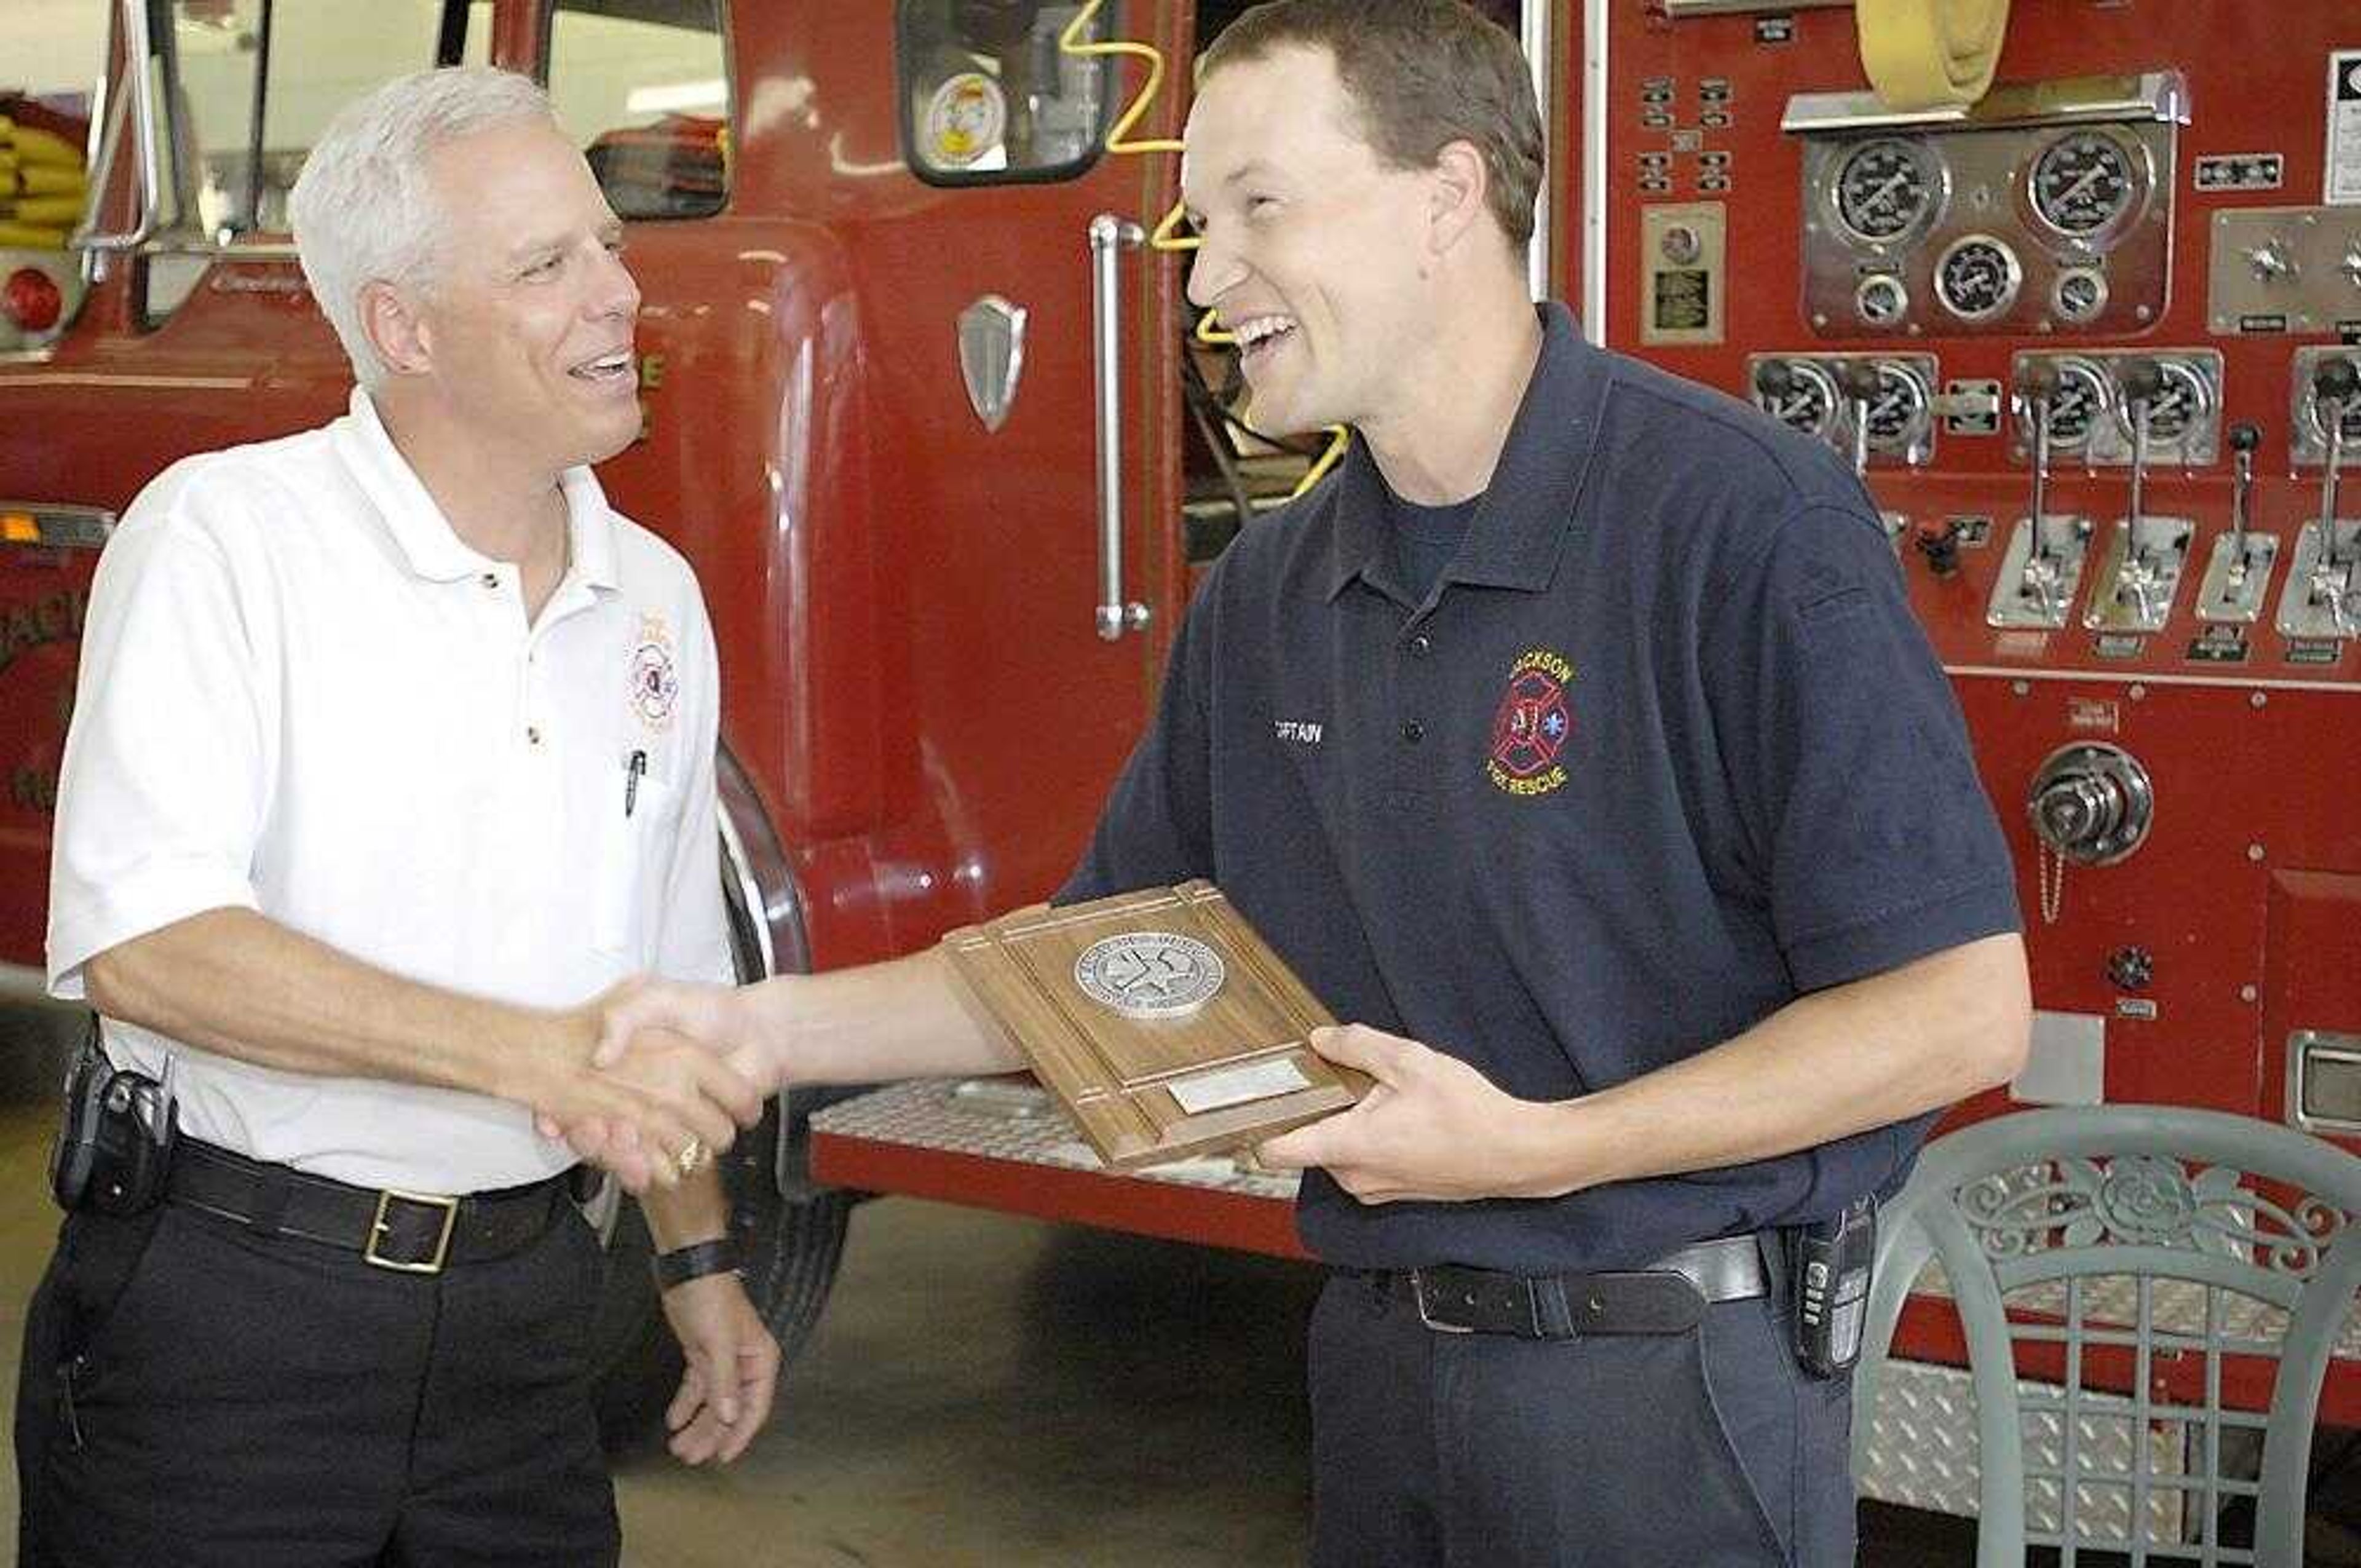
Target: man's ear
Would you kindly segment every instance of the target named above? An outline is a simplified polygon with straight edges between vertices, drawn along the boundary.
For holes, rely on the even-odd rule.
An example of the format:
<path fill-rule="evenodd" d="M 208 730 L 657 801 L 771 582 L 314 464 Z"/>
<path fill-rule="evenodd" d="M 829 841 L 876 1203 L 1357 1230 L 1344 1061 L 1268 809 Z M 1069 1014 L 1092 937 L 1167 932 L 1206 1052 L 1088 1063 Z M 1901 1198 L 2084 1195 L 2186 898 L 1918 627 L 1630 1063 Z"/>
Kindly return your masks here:
<path fill-rule="evenodd" d="M 390 282 L 373 280 L 361 287 L 358 299 L 361 327 L 382 364 L 393 375 L 421 375 L 431 368 L 433 357 L 432 334 L 412 296 Z"/>
<path fill-rule="evenodd" d="M 1469 141 L 1456 140 L 1447 144 L 1436 154 L 1430 203 L 1430 254 L 1439 257 L 1456 247 L 1488 211 L 1489 168 L 1480 151 Z"/>

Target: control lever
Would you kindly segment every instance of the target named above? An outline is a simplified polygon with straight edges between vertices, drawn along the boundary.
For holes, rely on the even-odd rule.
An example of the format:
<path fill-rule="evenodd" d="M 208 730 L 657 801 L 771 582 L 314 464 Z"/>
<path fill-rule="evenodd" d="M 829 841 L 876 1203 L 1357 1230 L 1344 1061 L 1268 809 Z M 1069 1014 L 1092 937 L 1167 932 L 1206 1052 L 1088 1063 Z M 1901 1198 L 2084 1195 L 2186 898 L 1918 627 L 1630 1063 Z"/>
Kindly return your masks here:
<path fill-rule="evenodd" d="M 2348 412 L 2361 397 L 2361 369 L 2350 355 L 2324 356 L 2313 367 L 2311 388 L 2312 410 L 2321 422 L 2325 455 L 2319 516 L 2298 532 L 2294 565 L 2280 601 L 2278 627 L 2283 636 L 2301 639 L 2346 639 L 2361 629 L 2361 523 L 2347 533 L 2339 529 L 2339 499 Z"/>
<path fill-rule="evenodd" d="M 2158 585 L 2157 563 L 2152 556 L 2145 502 L 2146 468 L 2148 459 L 2148 419 L 2153 403 L 2162 390 L 2163 376 L 2156 360 L 2136 357 L 2123 363 L 2117 375 L 2131 422 L 2132 444 L 2129 494 L 2124 529 L 2123 557 L 2117 575 L 2115 601 L 2123 604 L 2125 594 L 2142 623 L 2154 621 L 2154 593 Z"/>
<path fill-rule="evenodd" d="M 2260 444 L 2260 430 L 2250 422 L 2241 422 L 2232 426 L 2226 434 L 2233 456 L 2233 473 L 2231 555 L 2223 598 L 2233 599 L 2247 576 L 2250 565 L 2247 544 L 2254 477 L 2254 455 Z"/>
<path fill-rule="evenodd" d="M 2349 564 L 2349 554 L 2341 550 L 2335 523 L 2339 511 L 2340 470 L 2345 437 L 2344 423 L 2347 406 L 2361 390 L 2361 374 L 2349 357 L 2340 356 L 2324 357 L 2314 369 L 2313 391 L 2326 435 L 2326 454 L 2323 477 L 2321 565 L 2325 570 Z"/>
<path fill-rule="evenodd" d="M 2254 507 L 2255 459 L 2263 437 L 2260 429 L 2252 422 L 2241 422 L 2230 425 L 2225 435 L 2233 464 L 2230 528 L 2215 538 L 2196 607 L 2198 618 L 2211 623 L 2248 623 L 2259 619 L 2280 543 L 2275 534 L 2256 532 Z"/>
<path fill-rule="evenodd" d="M 2046 510 L 2053 410 L 2061 379 L 2054 364 L 2045 359 L 2026 362 L 2020 374 L 2019 388 L 2033 425 L 2032 487 L 2019 583 L 2020 595 L 2034 600 L 2033 624 L 2061 624 L 2081 565 L 2074 553 L 2080 541 L 2070 520 L 2070 537 L 2054 539 Z"/>
<path fill-rule="evenodd" d="M 2117 377 L 2130 419 L 2132 441 L 2130 488 L 2127 512 L 2132 548 L 2136 553 L 2140 547 L 2145 511 L 2144 499 L 2150 407 L 2162 389 L 2162 372 L 2155 360 L 2137 357 L 2123 363 Z"/>
<path fill-rule="evenodd" d="M 2025 365 L 2019 378 L 2019 394 L 2032 424 L 2030 517 L 2037 538 L 2041 532 L 2046 513 L 2046 493 L 2049 477 L 2051 412 L 2060 382 L 2055 365 L 2046 360 L 2033 360 Z"/>
<path fill-rule="evenodd" d="M 1842 362 L 1836 378 L 1851 411 L 1852 458 L 1857 477 L 1865 478 L 1869 460 L 1871 410 L 1881 389 L 1881 377 L 1873 360 L 1854 359 Z"/>

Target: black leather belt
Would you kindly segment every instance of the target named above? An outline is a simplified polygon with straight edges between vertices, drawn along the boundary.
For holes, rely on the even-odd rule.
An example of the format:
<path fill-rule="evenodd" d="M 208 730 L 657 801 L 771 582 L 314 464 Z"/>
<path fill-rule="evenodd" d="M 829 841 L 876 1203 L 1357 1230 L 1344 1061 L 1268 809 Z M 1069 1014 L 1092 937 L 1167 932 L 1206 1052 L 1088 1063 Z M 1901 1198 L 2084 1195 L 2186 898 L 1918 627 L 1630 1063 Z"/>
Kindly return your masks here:
<path fill-rule="evenodd" d="M 258 1233 L 291 1235 L 357 1253 L 368 1265 L 400 1272 L 433 1275 L 451 1265 L 488 1261 L 518 1252 L 540 1237 L 570 1198 L 564 1174 L 524 1186 L 457 1197 L 371 1190 L 261 1162 L 183 1136 L 174 1149 L 166 1196 L 175 1201 L 246 1224 Z"/>
<path fill-rule="evenodd" d="M 1447 1264 L 1382 1275 L 1390 1293 L 1411 1302 L 1424 1325 L 1438 1332 L 1499 1333 L 1536 1339 L 1565 1339 L 1588 1335 L 1680 1333 L 1697 1326 L 1709 1304 L 1763 1297 L 1771 1288 L 1757 1236 L 1750 1234 L 1693 1245 L 1637 1270 L 1531 1277 Z"/>

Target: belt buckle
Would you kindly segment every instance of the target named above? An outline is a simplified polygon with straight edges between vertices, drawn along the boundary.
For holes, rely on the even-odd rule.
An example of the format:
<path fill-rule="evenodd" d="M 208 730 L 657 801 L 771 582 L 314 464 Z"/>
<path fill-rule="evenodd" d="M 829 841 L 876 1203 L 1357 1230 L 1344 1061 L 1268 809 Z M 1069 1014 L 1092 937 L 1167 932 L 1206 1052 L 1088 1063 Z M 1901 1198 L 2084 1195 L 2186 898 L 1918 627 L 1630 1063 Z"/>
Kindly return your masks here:
<path fill-rule="evenodd" d="M 1414 1269 L 1408 1272 L 1415 1306 L 1422 1325 L 1433 1332 L 1459 1334 L 1472 1334 L 1477 1332 L 1472 1325 L 1439 1321 L 1431 1312 L 1427 1296 L 1427 1286 L 1422 1270 Z"/>
<path fill-rule="evenodd" d="M 452 1238 L 460 1201 L 457 1197 L 412 1193 L 395 1190 L 381 1190 L 368 1240 L 362 1250 L 363 1260 L 371 1266 L 403 1273 L 435 1275 L 443 1271 Z M 422 1262 L 406 1262 L 386 1257 L 378 1251 L 379 1244 L 388 1232 L 388 1215 L 390 1203 L 396 1200 L 443 1210 L 442 1226 L 432 1258 Z"/>

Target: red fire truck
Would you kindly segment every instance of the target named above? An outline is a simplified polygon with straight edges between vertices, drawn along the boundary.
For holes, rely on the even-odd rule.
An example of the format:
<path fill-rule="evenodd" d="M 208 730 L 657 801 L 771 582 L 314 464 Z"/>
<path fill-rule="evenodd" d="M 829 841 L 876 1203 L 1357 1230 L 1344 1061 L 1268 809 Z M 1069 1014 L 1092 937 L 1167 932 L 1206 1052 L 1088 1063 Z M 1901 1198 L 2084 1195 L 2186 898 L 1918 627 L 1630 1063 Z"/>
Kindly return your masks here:
<path fill-rule="evenodd" d="M 285 191 L 327 115 L 374 80 L 438 62 L 489 60 L 541 76 L 623 217 L 642 291 L 643 436 L 602 474 L 618 503 L 680 544 L 703 578 L 727 671 L 721 835 L 747 973 L 833 967 L 906 952 L 1054 887 L 1145 718 L 1197 568 L 1290 494 L 1323 446 L 1248 430 L 1224 349 L 1198 337 L 1169 239 L 1190 58 L 1239 11 L 1237 0 L 878 0 L 863 5 L 653 0 L 35 0 L 24 114 L 68 125 L 87 151 L 89 199 L 67 253 L 0 252 L 0 959 L 38 979 L 49 819 L 91 565 L 121 507 L 174 457 L 332 418 L 349 381 L 284 236 Z M 1545 104 L 1554 162 L 1532 274 L 1605 341 L 1744 397 L 1855 456 L 1888 516 L 1903 572 L 1969 716 L 1985 782 L 2017 850 L 2040 1018 L 2027 1074 L 1971 1107 L 2147 1100 L 2229 1109 L 2361 1147 L 2361 522 L 2338 520 L 2328 470 L 2361 436 L 2345 345 L 2361 340 L 2361 28 L 2345 0 L 2018 0 L 1993 89 L 1971 107 L 1896 108 L 1869 91 L 1845 0 L 1510 0 Z M 1222 1160 L 1109 1174 L 1035 1090 L 995 1080 L 787 1099 L 730 1170 L 756 1291 L 791 1352 L 829 1292 L 853 1193 L 907 1193 L 1213 1245 L 1295 1254 L 1287 1183 Z M 617 1388 L 657 1354 L 644 1271 L 611 1269 Z M 2361 1333 L 2347 1332 L 2324 1410 L 2361 1426 Z M 1940 1408 L 1951 1343 L 1931 1315 L 1905 1323 Z M 627 1206 L 613 1245 L 646 1245 Z"/>

